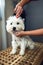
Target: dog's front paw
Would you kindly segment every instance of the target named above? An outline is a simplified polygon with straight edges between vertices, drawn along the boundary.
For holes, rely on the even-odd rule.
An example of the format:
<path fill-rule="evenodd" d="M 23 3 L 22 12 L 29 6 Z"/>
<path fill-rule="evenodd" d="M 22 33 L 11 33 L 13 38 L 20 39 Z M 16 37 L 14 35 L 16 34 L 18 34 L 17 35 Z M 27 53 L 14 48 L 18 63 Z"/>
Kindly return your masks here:
<path fill-rule="evenodd" d="M 34 45 L 30 45 L 30 49 L 34 49 L 35 46 Z"/>
<path fill-rule="evenodd" d="M 16 52 L 16 50 L 13 50 L 9 53 L 11 54 L 15 54 Z"/>
<path fill-rule="evenodd" d="M 23 55 L 26 53 L 24 51 L 19 51 L 21 52 L 18 54 Z"/>

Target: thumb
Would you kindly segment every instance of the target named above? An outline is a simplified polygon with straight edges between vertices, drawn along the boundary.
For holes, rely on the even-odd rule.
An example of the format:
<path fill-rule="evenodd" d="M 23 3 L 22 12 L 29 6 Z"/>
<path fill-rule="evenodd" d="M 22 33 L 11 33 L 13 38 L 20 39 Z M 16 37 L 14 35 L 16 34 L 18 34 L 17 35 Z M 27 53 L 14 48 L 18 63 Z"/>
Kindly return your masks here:
<path fill-rule="evenodd" d="M 17 9 L 17 4 L 15 8 L 14 9 L 15 14 Z"/>

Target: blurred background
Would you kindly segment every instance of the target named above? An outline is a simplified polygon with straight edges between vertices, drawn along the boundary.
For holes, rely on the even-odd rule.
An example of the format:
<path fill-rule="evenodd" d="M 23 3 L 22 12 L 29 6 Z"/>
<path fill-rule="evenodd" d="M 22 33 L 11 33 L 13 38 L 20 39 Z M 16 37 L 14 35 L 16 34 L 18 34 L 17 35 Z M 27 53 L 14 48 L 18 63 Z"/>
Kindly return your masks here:
<path fill-rule="evenodd" d="M 0 0 L 0 50 L 5 49 L 10 46 L 11 46 L 11 36 L 8 32 L 7 34 L 6 27 L 6 22 L 7 18 L 13 14 L 13 10 L 15 6 L 20 0 Z M 26 26 L 26 30 L 31 30 L 36 29 L 43 28 L 43 0 L 32 0 L 32 1 L 24 6 L 24 8 L 26 15 L 26 23 L 25 21 Z M 43 44 L 43 36 L 32 36 L 30 37 L 34 40 L 32 41 L 38 42 L 42 42 Z"/>

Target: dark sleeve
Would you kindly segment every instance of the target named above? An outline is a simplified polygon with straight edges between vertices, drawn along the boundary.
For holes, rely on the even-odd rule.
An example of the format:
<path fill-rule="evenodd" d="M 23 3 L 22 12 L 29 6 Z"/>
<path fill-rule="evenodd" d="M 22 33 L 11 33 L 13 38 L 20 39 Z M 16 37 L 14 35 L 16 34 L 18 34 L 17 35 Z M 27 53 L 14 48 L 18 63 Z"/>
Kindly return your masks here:
<path fill-rule="evenodd" d="M 32 1 L 39 1 L 37 0 L 29 0 Z"/>

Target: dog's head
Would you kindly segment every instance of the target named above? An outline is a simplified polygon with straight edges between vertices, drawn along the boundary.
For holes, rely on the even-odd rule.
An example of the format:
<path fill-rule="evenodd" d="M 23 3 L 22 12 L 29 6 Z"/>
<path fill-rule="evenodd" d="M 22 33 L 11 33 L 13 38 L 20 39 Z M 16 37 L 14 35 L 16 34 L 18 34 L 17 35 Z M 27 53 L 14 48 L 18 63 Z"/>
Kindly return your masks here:
<path fill-rule="evenodd" d="M 17 16 L 10 16 L 6 22 L 7 22 L 6 28 L 7 30 L 7 32 L 11 33 L 11 34 L 16 31 L 23 31 L 25 28 L 24 23 L 24 19 L 20 17 L 18 18 L 15 17 Z"/>

